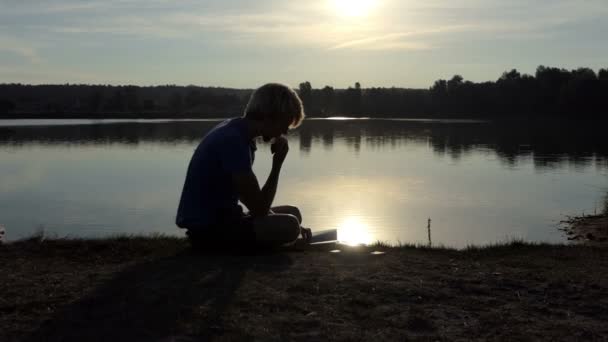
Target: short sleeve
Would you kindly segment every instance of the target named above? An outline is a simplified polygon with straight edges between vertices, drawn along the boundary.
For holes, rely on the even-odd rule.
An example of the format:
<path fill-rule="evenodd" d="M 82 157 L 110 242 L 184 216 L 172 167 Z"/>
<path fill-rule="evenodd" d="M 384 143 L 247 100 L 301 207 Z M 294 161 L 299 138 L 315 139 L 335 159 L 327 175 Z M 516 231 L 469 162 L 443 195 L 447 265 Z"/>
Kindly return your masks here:
<path fill-rule="evenodd" d="M 226 171 L 232 173 L 245 173 L 251 170 L 252 166 L 250 147 L 251 146 L 235 136 L 230 139 L 225 139 L 219 149 L 219 156 L 221 167 Z"/>

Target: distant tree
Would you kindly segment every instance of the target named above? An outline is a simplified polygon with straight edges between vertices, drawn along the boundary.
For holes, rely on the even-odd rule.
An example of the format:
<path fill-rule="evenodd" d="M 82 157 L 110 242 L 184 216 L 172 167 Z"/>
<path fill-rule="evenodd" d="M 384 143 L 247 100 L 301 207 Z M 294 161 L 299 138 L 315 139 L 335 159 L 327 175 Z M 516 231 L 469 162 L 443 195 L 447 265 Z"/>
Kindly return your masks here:
<path fill-rule="evenodd" d="M 447 91 L 449 95 L 456 94 L 457 91 L 460 86 L 462 86 L 463 82 L 463 77 L 460 75 L 454 75 L 447 83 Z"/>
<path fill-rule="evenodd" d="M 534 109 L 536 98 L 538 91 L 538 87 L 536 79 L 532 76 L 524 73 L 518 83 L 518 91 L 521 99 L 521 103 L 520 112 L 530 115 L 534 112 Z"/>
<path fill-rule="evenodd" d="M 432 106 L 433 107 L 432 111 L 436 113 L 442 112 L 447 105 L 448 89 L 448 85 L 446 80 L 441 79 L 436 81 L 435 81 L 433 85 L 430 89 Z"/>
<path fill-rule="evenodd" d="M 515 84 L 521 80 L 521 75 L 516 69 L 512 69 L 512 70 L 508 72 L 504 72 L 497 82 L 502 82 L 513 83 Z"/>
<path fill-rule="evenodd" d="M 537 68 L 536 77 L 539 88 L 538 95 L 539 101 L 537 109 L 546 114 L 556 114 L 563 111 L 562 93 L 571 77 L 569 70 L 547 67 L 541 65 Z"/>
<path fill-rule="evenodd" d="M 516 69 L 512 69 L 511 71 L 503 73 L 501 77 L 496 82 L 498 93 L 497 103 L 498 107 L 495 111 L 504 115 L 511 115 L 522 110 L 523 95 L 521 91 L 520 85 L 522 82 L 522 76 Z"/>
<path fill-rule="evenodd" d="M 199 90 L 195 89 L 190 89 L 186 95 L 184 101 L 186 105 L 188 108 L 192 108 L 197 106 L 202 103 L 201 102 L 201 94 Z"/>
<path fill-rule="evenodd" d="M 121 88 L 119 87 L 115 89 L 113 94 L 108 101 L 109 102 L 105 105 L 107 109 L 113 111 L 123 111 L 125 108 L 125 97 Z"/>
<path fill-rule="evenodd" d="M 571 76 L 572 74 L 572 78 L 579 80 L 595 80 L 598 78 L 593 70 L 589 68 L 582 67 L 572 71 Z"/>
<path fill-rule="evenodd" d="M 361 115 L 362 109 L 362 91 L 360 83 L 356 81 L 354 87 L 348 87 L 342 94 L 339 98 L 339 102 L 337 108 L 339 115 L 346 115 L 353 116 L 357 117 Z"/>
<path fill-rule="evenodd" d="M 447 81 L 442 79 L 438 80 L 436 80 L 433 85 L 430 89 L 431 93 L 438 96 L 443 97 L 447 95 Z"/>
<path fill-rule="evenodd" d="M 559 102 L 563 112 L 567 115 L 576 115 L 582 117 L 591 117 L 595 116 L 596 109 L 600 107 L 601 99 L 602 95 L 599 88 L 599 82 L 595 73 L 592 69 L 586 68 L 579 68 L 571 71 L 571 77 L 567 84 L 561 89 Z"/>
<path fill-rule="evenodd" d="M 571 76 L 569 70 L 542 66 L 542 65 L 537 68 L 536 73 L 536 78 L 541 85 L 547 88 L 559 88 L 569 80 Z"/>
<path fill-rule="evenodd" d="M 156 105 L 154 100 L 152 99 L 146 99 L 144 100 L 143 101 L 143 109 L 147 111 L 151 111 L 155 109 Z"/>
<path fill-rule="evenodd" d="M 607 115 L 605 98 L 608 98 L 608 68 L 601 69 L 596 73 L 592 69 L 583 67 L 571 70 L 540 65 L 534 75 L 522 74 L 515 69 L 504 71 L 497 80 L 477 83 L 465 80 L 461 75 L 455 75 L 448 80 L 438 79 L 429 89 L 375 88 L 363 89 L 359 81 L 346 89 L 335 89 L 329 86 L 314 90 L 309 81 L 302 82 L 297 90 L 303 100 L 307 116 L 324 115 L 337 115 L 391 117 L 422 115 L 476 117 L 503 115 L 536 116 L 598 117 Z M 231 89 L 210 87 L 165 85 L 152 87 L 77 85 L 72 84 L 48 85 L 0 84 L 0 112 L 9 118 L 17 113 L 53 117 L 64 114 L 72 116 L 96 114 L 102 117 L 107 114 L 120 112 L 131 115 L 143 108 L 148 115 L 161 115 L 172 114 L 186 111 L 190 114 L 204 117 L 233 115 L 245 106 L 252 90 Z"/>
<path fill-rule="evenodd" d="M 93 87 L 90 92 L 89 96 L 88 96 L 86 101 L 87 105 L 86 105 L 91 112 L 96 112 L 99 110 L 102 103 L 103 99 L 102 89 L 99 87 Z"/>
<path fill-rule="evenodd" d="M 179 113 L 180 112 L 182 111 L 183 103 L 182 95 L 178 92 L 173 92 L 169 100 L 169 108 Z"/>
<path fill-rule="evenodd" d="M 305 111 L 307 113 L 312 111 L 312 86 L 310 82 L 306 81 L 299 84 L 299 95 L 303 103 Z"/>
<path fill-rule="evenodd" d="M 2 99 L 0 99 L 0 112 L 2 113 L 6 113 L 12 111 L 16 110 L 16 106 L 14 102 L 10 100 Z"/>
<path fill-rule="evenodd" d="M 362 112 L 362 93 L 361 84 L 358 82 L 356 82 L 354 88 L 352 95 L 352 109 L 351 113 L 358 117 L 361 116 Z"/>
<path fill-rule="evenodd" d="M 124 90 L 125 104 L 125 109 L 131 112 L 137 111 L 140 109 L 138 95 L 138 87 L 132 86 L 126 86 Z"/>
<path fill-rule="evenodd" d="M 333 114 L 335 109 L 335 93 L 333 88 L 329 86 L 325 86 L 321 91 L 320 106 L 320 111 L 322 115 L 326 115 Z"/>

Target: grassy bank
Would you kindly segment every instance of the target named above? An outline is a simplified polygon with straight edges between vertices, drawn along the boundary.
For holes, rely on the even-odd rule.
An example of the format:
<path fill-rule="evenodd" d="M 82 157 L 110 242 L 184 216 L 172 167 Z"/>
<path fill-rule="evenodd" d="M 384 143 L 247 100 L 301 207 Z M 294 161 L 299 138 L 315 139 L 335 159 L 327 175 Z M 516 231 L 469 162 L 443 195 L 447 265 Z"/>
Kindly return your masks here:
<path fill-rule="evenodd" d="M 581 216 L 569 217 L 565 220 L 561 221 L 564 225 L 563 229 L 568 236 L 568 240 L 572 240 L 584 243 L 588 245 L 595 245 L 604 246 L 608 245 L 608 193 L 603 197 L 602 209 L 600 214 L 587 215 L 583 214 Z"/>
<path fill-rule="evenodd" d="M 410 338 L 450 340 L 457 339 L 601 339 L 608 335 L 608 249 L 599 247 L 542 245 L 516 243 L 463 250 L 410 247 L 381 247 L 354 248 L 328 245 L 305 249 L 256 253 L 199 254 L 190 250 L 185 240 L 165 237 L 93 240 L 27 240 L 0 246 L 0 340 L 149 341 L 191 341 L 215 338 L 226 340 L 368 340 L 379 337 L 393 340 Z M 341 253 L 329 252 L 337 248 Z"/>

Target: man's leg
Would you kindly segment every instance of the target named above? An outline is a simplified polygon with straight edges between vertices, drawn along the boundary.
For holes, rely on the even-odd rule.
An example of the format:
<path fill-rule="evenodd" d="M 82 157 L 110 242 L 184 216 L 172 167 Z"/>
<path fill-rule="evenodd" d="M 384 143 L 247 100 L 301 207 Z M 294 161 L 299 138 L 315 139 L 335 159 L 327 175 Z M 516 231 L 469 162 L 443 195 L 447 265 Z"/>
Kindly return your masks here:
<path fill-rule="evenodd" d="M 295 241 L 298 237 L 300 233 L 300 225 L 297 217 L 290 214 L 280 214 L 276 213 L 266 216 L 253 219 L 253 227 L 256 237 L 256 242 L 263 244 L 276 245 L 281 245 Z"/>
<path fill-rule="evenodd" d="M 288 205 L 282 205 L 284 206 L 280 206 L 272 207 L 270 210 L 276 214 L 289 214 L 295 216 L 298 220 L 301 225 L 302 221 L 302 216 L 299 209 L 297 207 Z"/>
<path fill-rule="evenodd" d="M 302 237 L 307 243 L 312 237 L 312 233 L 310 228 L 306 228 L 301 226 L 303 219 L 300 210 L 294 206 L 285 205 L 281 206 L 271 207 L 271 211 L 276 214 L 289 214 L 294 216 L 297 218 L 300 225 Z"/>

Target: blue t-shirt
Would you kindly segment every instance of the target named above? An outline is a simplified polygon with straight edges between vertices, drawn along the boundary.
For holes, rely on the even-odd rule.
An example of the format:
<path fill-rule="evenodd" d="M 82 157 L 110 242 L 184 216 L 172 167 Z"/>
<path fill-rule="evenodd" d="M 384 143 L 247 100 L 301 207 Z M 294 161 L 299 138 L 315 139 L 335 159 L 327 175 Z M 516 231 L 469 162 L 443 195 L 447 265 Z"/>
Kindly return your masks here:
<path fill-rule="evenodd" d="M 181 228 L 189 228 L 193 229 L 214 225 L 223 221 L 226 216 L 243 215 L 242 207 L 238 204 L 238 195 L 232 180 L 232 174 L 246 173 L 251 171 L 254 159 L 255 142 L 249 138 L 246 123 L 243 118 L 235 118 L 224 121 L 208 132 L 196 149 L 190 162 L 187 173 L 176 217 L 176 224 Z"/>

